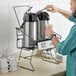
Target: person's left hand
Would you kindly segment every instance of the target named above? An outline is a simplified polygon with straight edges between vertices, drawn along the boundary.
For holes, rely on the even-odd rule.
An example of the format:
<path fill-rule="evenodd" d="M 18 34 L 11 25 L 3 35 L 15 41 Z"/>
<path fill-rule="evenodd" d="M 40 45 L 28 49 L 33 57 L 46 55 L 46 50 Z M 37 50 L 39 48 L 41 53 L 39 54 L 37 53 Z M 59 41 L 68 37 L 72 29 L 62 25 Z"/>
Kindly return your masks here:
<path fill-rule="evenodd" d="M 51 34 L 54 34 L 52 27 L 52 25 L 48 25 L 47 27 L 46 25 L 45 31 L 45 35 L 49 37 Z"/>

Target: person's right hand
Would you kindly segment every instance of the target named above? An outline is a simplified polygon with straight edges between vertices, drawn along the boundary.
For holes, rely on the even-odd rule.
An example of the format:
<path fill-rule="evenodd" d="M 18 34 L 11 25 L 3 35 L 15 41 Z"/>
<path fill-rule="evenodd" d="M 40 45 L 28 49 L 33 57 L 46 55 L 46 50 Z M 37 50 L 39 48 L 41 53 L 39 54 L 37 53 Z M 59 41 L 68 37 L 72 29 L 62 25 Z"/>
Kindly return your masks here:
<path fill-rule="evenodd" d="M 53 5 L 48 5 L 43 9 L 47 9 L 46 10 L 51 12 L 54 13 L 59 11 L 59 8 Z"/>

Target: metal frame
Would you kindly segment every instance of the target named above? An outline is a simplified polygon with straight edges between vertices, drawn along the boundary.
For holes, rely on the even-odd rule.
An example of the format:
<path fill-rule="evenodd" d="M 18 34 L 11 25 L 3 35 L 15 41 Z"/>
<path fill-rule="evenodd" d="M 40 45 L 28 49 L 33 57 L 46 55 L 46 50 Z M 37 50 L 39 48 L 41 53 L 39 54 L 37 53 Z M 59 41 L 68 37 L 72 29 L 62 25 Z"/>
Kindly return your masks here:
<path fill-rule="evenodd" d="M 21 30 L 21 28 L 16 28 L 16 31 L 17 41 L 16 45 L 18 49 L 21 49 L 20 52 L 18 60 L 20 61 L 21 57 L 22 58 L 30 60 L 31 70 L 30 68 L 26 68 L 26 67 L 20 65 L 21 68 L 26 69 L 32 71 L 34 71 L 34 68 L 32 62 L 33 53 L 35 48 L 31 49 L 29 48 L 27 49 L 25 46 L 25 48 L 21 46 L 22 47 L 18 47 L 18 40 L 24 40 L 21 38 L 19 39 L 18 35 L 19 36 L 23 36 L 24 35 L 23 32 Z M 48 62 L 56 64 L 57 64 L 61 63 L 54 58 L 51 58 L 55 61 L 46 60 L 48 59 L 44 57 L 43 52 L 45 50 L 40 50 L 41 52 L 41 56 L 42 60 Z M 32 50 L 31 56 L 29 56 L 23 57 L 22 54 L 22 50 L 27 50 L 31 51 L 29 50 Z M 46 52 L 47 55 L 51 55 L 52 57 L 51 50 L 54 49 L 54 46 L 53 48 L 47 49 Z M 18 31 L 20 31 L 23 33 L 19 34 L 18 34 Z M 48 53 L 48 50 L 50 50 L 50 53 Z M 29 37 L 29 36 L 28 35 L 28 37 Z M 31 58 L 28 58 L 29 57 Z"/>
<path fill-rule="evenodd" d="M 29 48 L 27 49 L 26 47 L 25 48 L 21 46 L 21 47 L 18 47 L 18 40 L 23 40 L 23 38 L 21 38 L 19 39 L 19 37 L 18 36 L 23 36 L 24 35 L 23 32 L 21 31 L 21 28 L 16 28 L 16 36 L 17 36 L 17 42 L 16 45 L 18 49 L 22 49 L 20 50 L 19 58 L 18 59 L 20 61 L 21 58 L 27 59 L 30 60 L 31 69 L 30 68 L 26 68 L 26 67 L 20 65 L 21 68 L 26 69 L 31 71 L 34 71 L 34 68 L 32 62 L 33 53 L 35 48 L 33 48 L 33 49 Z M 44 57 L 43 52 L 44 50 L 40 50 L 41 51 L 41 57 L 43 61 L 50 62 L 50 63 L 59 64 L 60 62 L 55 59 L 55 58 L 52 58 L 54 61 L 47 60 L 47 58 Z M 26 56 L 26 57 L 24 57 L 22 56 L 22 50 L 29 50 L 29 51 L 32 50 L 31 56 Z M 47 55 L 51 55 L 52 56 L 51 51 L 52 49 L 54 49 L 54 47 L 46 50 L 46 53 Z M 21 34 L 18 34 L 19 31 L 21 31 L 22 33 Z M 48 53 L 48 50 L 50 50 L 50 53 Z M 27 58 L 30 57 L 30 58 Z M 29 36 L 28 36 L 29 37 Z M 60 36 L 59 36 L 60 37 Z M 60 38 L 61 39 L 61 38 Z"/>
<path fill-rule="evenodd" d="M 41 51 L 41 56 L 42 60 L 48 62 L 56 64 L 57 64 L 61 63 L 54 58 L 52 58 L 54 61 L 47 60 L 49 59 L 44 57 L 46 56 L 42 55 L 44 54 L 43 51 Z M 45 53 L 45 54 L 50 55 L 51 55 L 52 57 L 51 51 L 50 49 L 50 54 L 49 53 Z M 52 47 L 51 49 L 53 49 Z M 48 52 L 47 50 L 46 52 Z"/>
<path fill-rule="evenodd" d="M 20 48 L 20 52 L 18 60 L 19 62 L 21 58 L 26 59 L 30 61 L 31 69 L 30 68 L 26 68 L 26 67 L 20 65 L 19 67 L 25 69 L 32 71 L 34 71 L 34 66 L 33 68 L 32 60 L 34 49 L 35 48 L 32 49 L 28 48 L 28 49 L 25 47 L 20 46 L 22 47 L 18 47 L 18 40 L 23 40 L 23 38 L 19 38 L 18 36 L 23 36 L 23 34 L 18 34 L 18 31 L 21 31 L 22 32 L 20 28 L 16 28 L 16 34 L 17 38 L 16 45 L 19 50 Z M 30 56 L 23 57 L 22 54 L 23 49 L 24 50 L 28 51 L 27 50 L 29 51 L 32 50 L 32 52 Z M 28 58 L 29 57 L 31 58 Z M 18 62 L 18 64 L 19 64 L 19 63 Z"/>
<path fill-rule="evenodd" d="M 55 61 L 46 60 L 48 59 L 43 56 L 43 51 L 45 50 L 41 50 L 41 56 L 42 60 L 48 62 L 56 64 L 62 63 L 58 61 L 57 62 L 56 58 L 51 58 Z M 50 55 L 52 56 L 51 51 L 51 50 L 55 48 L 54 46 L 53 48 L 47 49 L 46 52 L 47 55 Z M 54 32 L 59 40 L 61 40 L 62 36 L 55 32 Z M 50 50 L 50 54 L 48 52 L 48 50 Z"/>
<path fill-rule="evenodd" d="M 23 38 L 18 38 L 19 36 L 23 36 L 25 34 L 22 32 L 20 27 L 21 27 L 19 19 L 17 15 L 16 8 L 24 7 L 28 7 L 28 11 L 27 9 L 26 13 L 30 11 L 30 10 L 33 8 L 28 5 L 21 5 L 19 6 L 15 6 L 13 7 L 14 9 L 15 14 L 18 22 L 19 26 L 19 28 L 16 28 L 16 34 L 17 38 L 16 45 L 19 50 L 20 48 L 20 52 L 18 60 L 20 61 L 21 57 L 22 58 L 30 60 L 31 69 L 29 68 L 28 68 L 21 66 L 19 67 L 32 71 L 34 71 L 34 68 L 32 62 L 32 58 L 34 49 L 32 48 L 22 47 L 18 47 L 18 40 L 22 40 L 23 42 Z M 25 57 L 21 56 L 22 54 L 22 50 L 30 50 L 28 51 L 32 50 L 31 56 L 27 56 Z M 18 35 L 18 32 L 19 30 L 20 32 L 21 30 L 22 34 Z M 29 36 L 28 35 L 28 37 L 29 37 Z M 29 57 L 31 58 L 28 58 Z M 18 31 L 17 31 L 17 30 L 18 30 Z"/>
<path fill-rule="evenodd" d="M 21 5 L 19 6 L 15 6 L 13 7 L 14 9 L 15 14 L 18 22 L 19 26 L 21 26 L 20 23 L 16 10 L 16 8 L 24 7 L 28 7 L 29 8 L 26 12 L 26 13 L 32 9 L 33 8 L 28 5 Z"/>
<path fill-rule="evenodd" d="M 24 57 L 20 55 L 22 55 L 22 50 L 24 49 L 21 49 L 18 60 L 20 61 L 21 58 L 25 59 L 30 60 L 30 62 L 31 68 L 27 68 L 23 66 L 20 65 L 19 67 L 25 69 L 32 71 L 34 71 L 34 68 L 32 63 L 33 51 L 33 49 L 31 55 L 32 56 L 28 56 Z M 29 59 L 29 57 L 30 57 L 30 58 Z"/>

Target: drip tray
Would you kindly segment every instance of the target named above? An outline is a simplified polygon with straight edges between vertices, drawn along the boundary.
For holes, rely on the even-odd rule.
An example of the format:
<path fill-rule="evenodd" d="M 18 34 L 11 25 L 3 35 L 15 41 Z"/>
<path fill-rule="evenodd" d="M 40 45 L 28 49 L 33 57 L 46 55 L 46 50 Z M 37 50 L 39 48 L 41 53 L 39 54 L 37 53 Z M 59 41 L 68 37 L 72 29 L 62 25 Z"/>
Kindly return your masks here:
<path fill-rule="evenodd" d="M 61 72 L 51 75 L 52 76 L 66 76 L 66 72 L 64 71 L 62 72 Z"/>

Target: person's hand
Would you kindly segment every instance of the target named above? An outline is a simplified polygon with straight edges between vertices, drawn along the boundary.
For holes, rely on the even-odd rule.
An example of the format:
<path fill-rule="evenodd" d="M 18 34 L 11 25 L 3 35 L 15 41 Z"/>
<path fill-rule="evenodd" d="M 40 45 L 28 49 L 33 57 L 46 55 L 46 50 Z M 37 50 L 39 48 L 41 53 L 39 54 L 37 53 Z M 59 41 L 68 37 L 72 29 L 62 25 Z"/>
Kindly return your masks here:
<path fill-rule="evenodd" d="M 53 5 L 48 5 L 43 9 L 47 9 L 46 10 L 51 12 L 54 13 L 59 11 L 59 8 Z"/>
<path fill-rule="evenodd" d="M 45 31 L 45 35 L 49 37 L 50 35 L 54 33 L 52 27 L 52 25 L 48 25 L 47 27 L 46 25 Z"/>

